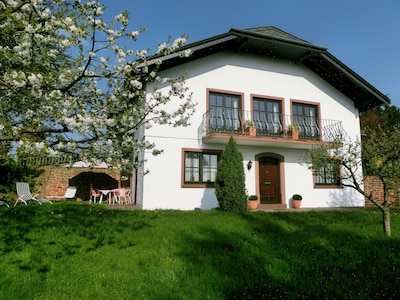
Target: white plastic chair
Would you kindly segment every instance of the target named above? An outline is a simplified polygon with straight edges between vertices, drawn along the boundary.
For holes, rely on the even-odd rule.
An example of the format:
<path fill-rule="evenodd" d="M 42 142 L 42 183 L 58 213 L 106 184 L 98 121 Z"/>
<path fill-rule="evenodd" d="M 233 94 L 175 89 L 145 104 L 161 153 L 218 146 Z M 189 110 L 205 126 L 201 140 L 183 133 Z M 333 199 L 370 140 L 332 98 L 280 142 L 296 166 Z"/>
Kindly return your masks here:
<path fill-rule="evenodd" d="M 49 200 L 45 199 L 36 199 L 37 195 L 33 196 L 31 195 L 29 187 L 29 184 L 24 182 L 17 182 L 16 184 L 17 194 L 19 198 L 17 200 L 14 205 L 15 207 L 19 201 L 25 204 L 26 205 L 31 201 L 35 201 L 42 205 L 42 203 L 53 203 Z"/>
<path fill-rule="evenodd" d="M 127 204 L 131 202 L 130 199 L 130 189 L 124 188 L 114 189 L 114 196 L 115 202 L 117 202 L 120 204 L 122 204 L 122 202 L 126 202 L 124 203 Z"/>
<path fill-rule="evenodd" d="M 95 189 L 92 188 L 91 191 L 91 201 L 94 203 L 96 203 L 96 199 L 98 198 L 100 202 L 101 192 L 99 190 Z"/>

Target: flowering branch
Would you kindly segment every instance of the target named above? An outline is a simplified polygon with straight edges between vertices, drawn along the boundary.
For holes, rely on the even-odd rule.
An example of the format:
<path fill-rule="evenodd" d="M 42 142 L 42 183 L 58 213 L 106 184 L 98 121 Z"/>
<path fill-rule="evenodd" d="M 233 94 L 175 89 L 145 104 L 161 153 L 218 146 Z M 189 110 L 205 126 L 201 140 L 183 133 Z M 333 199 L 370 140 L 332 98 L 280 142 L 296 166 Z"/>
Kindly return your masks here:
<path fill-rule="evenodd" d="M 35 149 L 45 153 L 70 154 L 71 158 L 112 163 L 126 169 L 132 168 L 132 155 L 140 149 L 154 149 L 155 145 L 144 140 L 138 134 L 143 127 L 149 128 L 155 124 L 174 126 L 187 126 L 195 107 L 185 82 L 185 75 L 175 78 L 162 78 L 157 74 L 161 61 L 152 62 L 147 60 L 148 50 L 131 50 L 122 45 L 122 41 L 133 43 L 144 30 L 128 31 L 129 12 L 123 12 L 107 23 L 103 18 L 106 8 L 97 1 L 62 0 L 7 0 L 0 2 L 0 16 L 2 32 L 0 39 L 0 144 L 11 141 L 20 143 L 20 155 L 27 155 Z M 186 41 L 186 37 L 179 37 L 170 45 L 169 41 L 159 45 L 157 53 L 161 55 L 179 51 Z M 150 95 L 145 90 L 146 82 L 169 87 L 168 92 L 155 88 Z M 174 111 L 165 109 L 170 102 L 174 103 Z M 190 55 L 190 51 L 184 51 L 181 56 Z"/>

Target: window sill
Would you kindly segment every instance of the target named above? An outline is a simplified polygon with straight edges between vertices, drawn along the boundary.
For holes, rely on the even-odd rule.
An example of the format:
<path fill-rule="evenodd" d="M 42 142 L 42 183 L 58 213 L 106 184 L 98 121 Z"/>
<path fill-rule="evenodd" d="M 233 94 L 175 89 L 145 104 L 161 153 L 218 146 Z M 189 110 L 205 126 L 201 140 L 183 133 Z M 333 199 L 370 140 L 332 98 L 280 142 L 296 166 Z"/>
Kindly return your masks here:
<path fill-rule="evenodd" d="M 341 185 L 314 185 L 314 189 L 341 189 L 344 187 Z"/>
<path fill-rule="evenodd" d="M 185 183 L 181 185 L 181 188 L 214 188 L 214 183 Z"/>

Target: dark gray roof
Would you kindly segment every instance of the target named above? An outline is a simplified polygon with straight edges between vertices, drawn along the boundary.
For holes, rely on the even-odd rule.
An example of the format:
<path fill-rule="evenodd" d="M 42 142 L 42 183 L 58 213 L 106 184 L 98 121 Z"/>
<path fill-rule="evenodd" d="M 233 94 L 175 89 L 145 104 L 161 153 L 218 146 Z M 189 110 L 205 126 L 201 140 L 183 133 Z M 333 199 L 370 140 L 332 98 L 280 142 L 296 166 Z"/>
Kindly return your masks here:
<path fill-rule="evenodd" d="M 181 50 L 192 48 L 193 54 L 187 58 L 181 58 L 177 52 L 166 56 L 154 56 L 154 58 L 161 59 L 163 63 L 159 69 L 162 70 L 222 51 L 230 50 L 237 52 L 250 53 L 262 56 L 288 60 L 296 64 L 302 64 L 308 68 L 341 92 L 354 101 L 355 105 L 360 111 L 364 111 L 374 106 L 390 103 L 390 99 L 357 74 L 327 51 L 327 48 L 315 45 L 303 40 L 272 26 L 253 28 L 243 30 L 233 28 L 227 33 L 212 37 L 195 43 L 189 44 Z"/>
<path fill-rule="evenodd" d="M 274 37 L 278 39 L 285 40 L 288 42 L 299 43 L 306 45 L 311 45 L 310 43 L 297 37 L 290 34 L 284 31 L 272 26 L 266 26 L 268 27 L 263 27 L 251 28 L 243 30 L 235 29 L 231 29 L 231 32 L 232 31 L 248 33 L 252 32 L 252 33 L 260 35 L 262 37 Z"/>

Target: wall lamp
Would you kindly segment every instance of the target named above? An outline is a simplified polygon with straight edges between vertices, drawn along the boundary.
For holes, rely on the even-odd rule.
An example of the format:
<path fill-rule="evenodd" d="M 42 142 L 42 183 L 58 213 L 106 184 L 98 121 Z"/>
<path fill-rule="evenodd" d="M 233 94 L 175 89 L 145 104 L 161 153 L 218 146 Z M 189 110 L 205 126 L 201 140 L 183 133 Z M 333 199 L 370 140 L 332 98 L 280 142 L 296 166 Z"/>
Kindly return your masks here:
<path fill-rule="evenodd" d="M 252 167 L 252 162 L 250 159 L 247 164 L 247 168 L 249 171 Z"/>

